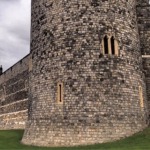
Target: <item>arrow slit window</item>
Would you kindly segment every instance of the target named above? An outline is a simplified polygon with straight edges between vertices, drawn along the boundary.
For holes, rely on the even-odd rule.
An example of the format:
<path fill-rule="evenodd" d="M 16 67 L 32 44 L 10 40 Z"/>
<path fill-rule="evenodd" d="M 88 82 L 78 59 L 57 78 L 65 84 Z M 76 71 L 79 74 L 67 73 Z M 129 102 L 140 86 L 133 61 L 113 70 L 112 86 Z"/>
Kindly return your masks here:
<path fill-rule="evenodd" d="M 139 91 L 140 103 L 141 108 L 144 108 L 144 101 L 143 94 L 143 90 L 141 86 L 139 86 Z"/>
<path fill-rule="evenodd" d="M 57 102 L 60 104 L 64 103 L 63 102 L 63 83 L 58 83 L 57 88 Z"/>

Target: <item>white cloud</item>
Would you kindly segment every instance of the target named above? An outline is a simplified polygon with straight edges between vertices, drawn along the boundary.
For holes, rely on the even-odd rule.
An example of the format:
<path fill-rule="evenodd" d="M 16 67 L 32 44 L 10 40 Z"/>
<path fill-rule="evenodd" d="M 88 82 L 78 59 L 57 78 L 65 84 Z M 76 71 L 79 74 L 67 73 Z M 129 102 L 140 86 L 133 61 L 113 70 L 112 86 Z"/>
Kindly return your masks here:
<path fill-rule="evenodd" d="M 19 60 L 27 54 L 29 53 L 30 45 L 30 8 L 31 0 L 0 0 L 0 46 L 0 65 L 4 65 L 3 66 L 5 70 L 10 67 Z"/>

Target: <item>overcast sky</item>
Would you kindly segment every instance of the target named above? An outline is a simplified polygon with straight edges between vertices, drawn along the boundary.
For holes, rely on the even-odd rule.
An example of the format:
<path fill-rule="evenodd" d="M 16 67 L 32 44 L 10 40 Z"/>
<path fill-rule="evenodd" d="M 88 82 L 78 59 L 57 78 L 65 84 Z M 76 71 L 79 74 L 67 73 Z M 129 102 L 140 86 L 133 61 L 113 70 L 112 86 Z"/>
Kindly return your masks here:
<path fill-rule="evenodd" d="M 0 0 L 0 65 L 3 65 L 4 70 L 5 70 L 10 67 L 22 58 L 29 53 L 30 43 L 30 20 L 31 0 Z"/>

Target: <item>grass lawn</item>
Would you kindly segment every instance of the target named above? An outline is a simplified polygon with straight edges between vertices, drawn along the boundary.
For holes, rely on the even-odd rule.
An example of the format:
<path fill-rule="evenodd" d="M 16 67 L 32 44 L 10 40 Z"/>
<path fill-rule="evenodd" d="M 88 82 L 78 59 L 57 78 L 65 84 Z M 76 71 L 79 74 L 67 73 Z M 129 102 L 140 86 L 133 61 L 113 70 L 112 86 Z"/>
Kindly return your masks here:
<path fill-rule="evenodd" d="M 39 147 L 27 146 L 20 144 L 20 140 L 21 140 L 23 134 L 23 130 L 16 130 L 4 131 L 0 131 L 0 150 L 150 150 L 150 128 L 148 128 L 143 131 L 143 132 L 138 133 L 131 137 L 118 141 L 110 143 L 104 144 L 99 144 L 87 146 L 83 146 L 67 148 L 64 147 L 60 148 L 45 148 Z"/>

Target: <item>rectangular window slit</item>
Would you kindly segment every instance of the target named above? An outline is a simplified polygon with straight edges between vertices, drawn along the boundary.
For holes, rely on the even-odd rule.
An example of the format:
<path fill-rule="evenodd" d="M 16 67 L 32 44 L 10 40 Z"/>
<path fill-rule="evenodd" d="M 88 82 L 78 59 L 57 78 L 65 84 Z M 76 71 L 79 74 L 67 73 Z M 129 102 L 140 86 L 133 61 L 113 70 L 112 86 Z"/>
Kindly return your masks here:
<path fill-rule="evenodd" d="M 58 83 L 57 86 L 57 103 L 58 103 L 62 104 L 63 102 L 63 83 Z"/>
<path fill-rule="evenodd" d="M 60 97 L 60 102 L 62 102 L 62 97 L 61 99 L 62 93 L 62 88 L 60 83 L 59 87 L 60 95 L 59 93 Z"/>

